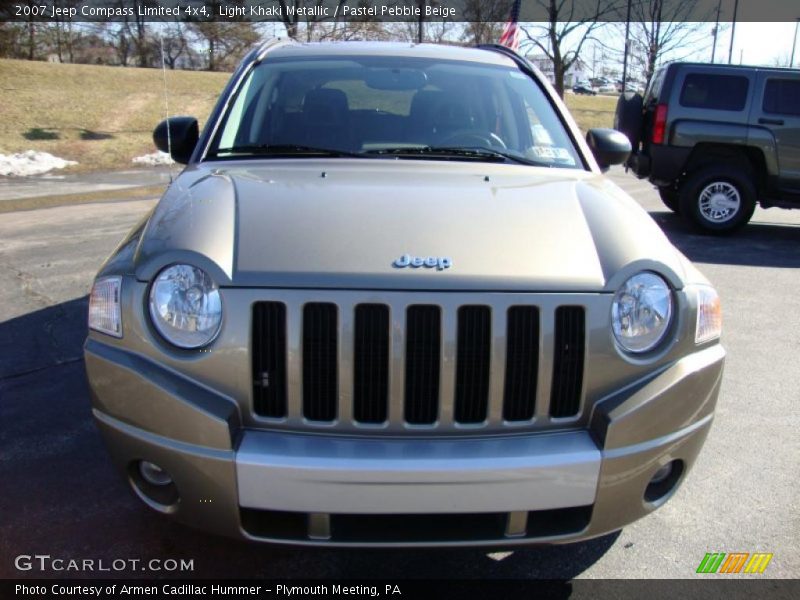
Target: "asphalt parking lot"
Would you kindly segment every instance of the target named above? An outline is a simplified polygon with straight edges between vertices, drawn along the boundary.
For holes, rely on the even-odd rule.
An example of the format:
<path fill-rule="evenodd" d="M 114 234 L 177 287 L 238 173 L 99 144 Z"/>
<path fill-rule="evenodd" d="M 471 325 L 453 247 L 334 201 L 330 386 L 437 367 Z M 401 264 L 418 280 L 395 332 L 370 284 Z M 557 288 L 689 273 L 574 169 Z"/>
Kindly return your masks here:
<path fill-rule="evenodd" d="M 728 358 L 716 419 L 698 463 L 674 498 L 657 512 L 618 533 L 585 543 L 494 553 L 476 549 L 376 551 L 286 548 L 241 543 L 189 530 L 143 508 L 113 469 L 92 421 L 82 359 L 87 291 L 96 269 L 132 225 L 153 205 L 154 199 L 0 213 L 0 483 L 0 578 L 22 577 L 165 576 L 189 574 L 162 572 L 71 573 L 15 569 L 16 556 L 42 554 L 69 559 L 193 559 L 195 577 L 295 577 L 614 578 L 691 578 L 706 552 L 769 552 L 775 554 L 763 577 L 800 578 L 800 503 L 797 492 L 800 487 L 800 386 L 800 211 L 758 210 L 751 225 L 734 237 L 712 238 L 696 235 L 662 205 L 650 185 L 616 170 L 611 176 L 640 202 L 673 241 L 716 285 L 723 300 L 724 340 Z"/>

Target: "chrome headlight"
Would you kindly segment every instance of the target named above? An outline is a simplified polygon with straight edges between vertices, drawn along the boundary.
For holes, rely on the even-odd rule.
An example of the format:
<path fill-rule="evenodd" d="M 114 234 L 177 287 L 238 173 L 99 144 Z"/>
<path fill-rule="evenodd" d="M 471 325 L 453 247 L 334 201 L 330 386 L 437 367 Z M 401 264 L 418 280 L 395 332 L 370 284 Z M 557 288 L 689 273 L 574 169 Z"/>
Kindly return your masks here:
<path fill-rule="evenodd" d="M 673 296 L 669 286 L 663 278 L 651 272 L 641 272 L 628 279 L 615 294 L 612 305 L 612 326 L 614 335 L 617 341 L 626 351 L 634 353 L 644 353 L 656 347 L 668 331 L 673 311 Z"/>
<path fill-rule="evenodd" d="M 190 265 L 178 264 L 164 268 L 157 276 L 151 287 L 149 305 L 152 322 L 159 333 L 169 342 L 179 347 L 189 349 L 202 347 L 213 341 L 220 329 L 222 318 L 221 300 L 218 288 L 209 275 L 201 269 Z"/>

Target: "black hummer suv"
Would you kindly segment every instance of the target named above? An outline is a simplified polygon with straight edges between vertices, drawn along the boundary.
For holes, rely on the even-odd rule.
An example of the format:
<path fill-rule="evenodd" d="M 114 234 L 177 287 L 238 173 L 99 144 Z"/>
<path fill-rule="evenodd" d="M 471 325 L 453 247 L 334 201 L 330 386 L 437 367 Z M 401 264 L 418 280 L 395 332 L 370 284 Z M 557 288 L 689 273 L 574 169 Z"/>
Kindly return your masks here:
<path fill-rule="evenodd" d="M 657 70 L 645 94 L 624 94 L 618 102 L 614 126 L 628 136 L 634 150 L 626 164 L 640 178 L 647 178 L 658 187 L 663 203 L 707 232 L 729 232 L 748 223 L 757 202 L 763 207 L 800 208 L 800 70 L 690 63 L 674 63 Z"/>

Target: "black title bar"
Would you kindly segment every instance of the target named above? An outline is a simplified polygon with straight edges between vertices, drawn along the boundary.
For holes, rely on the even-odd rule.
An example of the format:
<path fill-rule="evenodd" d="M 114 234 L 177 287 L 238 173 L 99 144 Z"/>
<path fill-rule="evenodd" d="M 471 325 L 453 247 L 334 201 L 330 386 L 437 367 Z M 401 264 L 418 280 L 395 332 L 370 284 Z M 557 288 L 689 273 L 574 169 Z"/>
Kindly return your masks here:
<path fill-rule="evenodd" d="M 118 21 L 161 22 L 175 21 L 260 22 L 314 22 L 329 21 L 352 22 L 374 21 L 381 22 L 403 21 L 502 22 L 508 19 L 513 0 L 489 0 L 478 2 L 463 0 L 138 0 L 1 0 L 0 5 L 0 21 L 31 22 L 111 22 Z M 736 10 L 736 20 L 756 22 L 787 21 L 793 22 L 800 18 L 800 3 L 796 0 L 739 0 L 737 6 L 734 0 L 631 0 L 631 21 L 694 22 L 732 21 Z M 597 21 L 625 21 L 629 2 L 625 0 L 559 0 L 556 18 L 562 22 Z M 550 3 L 544 0 L 522 0 L 519 18 L 521 22 L 541 22 L 550 20 Z"/>
<path fill-rule="evenodd" d="M 144 580 L 82 579 L 64 580 L 40 579 L 0 581 L 0 599 L 33 598 L 37 600 L 99 598 L 107 599 L 146 598 L 224 598 L 244 600 L 251 598 L 326 598 L 363 599 L 374 598 L 407 600 L 421 598 L 471 599 L 475 598 L 598 599 L 612 598 L 616 600 L 637 599 L 655 600 L 680 598 L 684 600 L 722 598 L 727 600 L 784 598 L 788 600 L 800 597 L 800 581 L 767 579 L 760 577 L 706 575 L 682 580 L 493 580 L 244 580 Z"/>

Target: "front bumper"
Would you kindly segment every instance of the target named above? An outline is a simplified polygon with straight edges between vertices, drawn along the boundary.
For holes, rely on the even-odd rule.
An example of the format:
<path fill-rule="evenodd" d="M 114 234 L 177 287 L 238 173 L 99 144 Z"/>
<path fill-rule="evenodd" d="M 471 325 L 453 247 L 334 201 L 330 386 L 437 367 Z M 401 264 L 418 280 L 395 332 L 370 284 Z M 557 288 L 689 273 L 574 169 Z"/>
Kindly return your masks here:
<path fill-rule="evenodd" d="M 656 509 L 673 493 L 693 464 L 709 430 L 723 372 L 724 350 L 715 343 L 595 403 L 587 430 L 433 439 L 407 439 L 279 432 L 243 428 L 236 403 L 136 355 L 91 339 L 86 345 L 86 362 L 92 389 L 95 417 L 115 462 L 136 490 L 135 464 L 142 459 L 156 463 L 172 475 L 181 500 L 167 506 L 147 502 L 184 523 L 224 535 L 253 540 L 309 544 L 377 546 L 487 544 L 576 541 L 615 531 Z M 648 500 L 643 496 L 654 474 L 662 466 L 674 460 L 681 466 L 679 477 L 664 495 Z M 137 403 L 137 422 L 130 421 L 126 403 Z M 141 408 L 159 406 L 157 416 Z M 151 418 L 162 424 L 157 434 Z M 113 381 L 113 398 L 106 392 Z"/>

